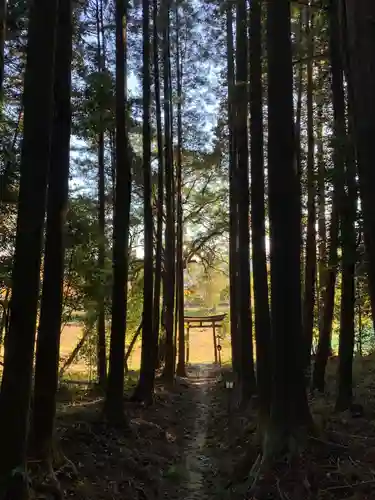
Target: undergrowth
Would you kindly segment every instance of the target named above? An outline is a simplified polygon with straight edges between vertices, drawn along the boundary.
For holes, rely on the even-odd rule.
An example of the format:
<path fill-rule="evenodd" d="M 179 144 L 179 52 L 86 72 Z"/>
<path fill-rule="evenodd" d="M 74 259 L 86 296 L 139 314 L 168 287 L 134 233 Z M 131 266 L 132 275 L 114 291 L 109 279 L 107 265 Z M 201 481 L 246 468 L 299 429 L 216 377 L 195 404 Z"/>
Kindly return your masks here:
<path fill-rule="evenodd" d="M 354 400 L 364 406 L 364 414 L 359 417 L 349 412 L 339 413 L 334 412 L 337 360 L 333 359 L 329 363 L 327 371 L 327 390 L 325 395 L 309 395 L 311 411 L 318 431 L 316 436 L 309 439 L 305 448 L 296 458 L 285 457 L 270 467 L 260 469 L 260 474 L 254 479 L 254 471 L 262 451 L 257 432 L 257 411 L 255 402 L 244 412 L 231 408 L 227 401 L 228 395 L 222 384 L 214 387 L 208 431 L 215 449 L 215 459 L 223 498 L 237 499 L 252 498 L 259 500 L 300 500 L 305 499 L 330 500 L 347 498 L 364 500 L 375 498 L 375 355 L 364 358 L 356 358 L 353 368 L 355 384 Z"/>

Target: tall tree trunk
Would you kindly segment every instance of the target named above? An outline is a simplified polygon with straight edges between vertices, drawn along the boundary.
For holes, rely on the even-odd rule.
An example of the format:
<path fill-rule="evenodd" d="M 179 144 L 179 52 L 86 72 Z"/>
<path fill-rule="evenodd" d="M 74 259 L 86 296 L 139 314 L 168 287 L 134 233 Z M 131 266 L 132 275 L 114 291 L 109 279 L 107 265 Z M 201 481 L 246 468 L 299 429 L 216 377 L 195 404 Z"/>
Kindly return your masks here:
<path fill-rule="evenodd" d="M 355 283 L 354 278 L 355 274 L 356 252 L 356 238 L 354 225 L 356 214 L 356 204 L 357 198 L 356 194 L 355 177 L 356 173 L 354 160 L 347 158 L 346 165 L 346 175 L 345 175 L 347 190 L 342 209 L 341 229 L 342 245 L 342 276 L 340 316 L 339 362 L 338 373 L 338 391 L 336 403 L 336 409 L 342 411 L 346 410 L 351 406 L 352 400 L 352 389 L 353 379 L 352 368 L 355 338 Z"/>
<path fill-rule="evenodd" d="M 237 174 L 238 226 L 238 269 L 239 273 L 238 294 L 240 357 L 240 374 L 241 396 L 243 402 L 247 401 L 255 391 L 255 377 L 254 370 L 252 324 L 250 288 L 250 265 L 249 208 L 249 163 L 248 140 L 248 129 L 247 125 L 248 117 L 248 52 L 246 0 L 238 0 L 236 6 L 236 36 L 237 40 L 236 63 L 236 136 L 238 161 Z"/>
<path fill-rule="evenodd" d="M 330 34 L 330 50 L 332 81 L 332 94 L 334 121 L 333 132 L 335 138 L 333 155 L 334 171 L 334 190 L 332 208 L 330 235 L 330 251 L 328 268 L 326 276 L 327 280 L 325 290 L 324 315 L 315 362 L 313 381 L 313 387 L 324 392 L 325 381 L 324 379 L 326 366 L 329 354 L 334 308 L 334 299 L 338 257 L 337 256 L 339 226 L 345 204 L 344 177 L 346 131 L 345 120 L 345 100 L 343 84 L 343 70 L 339 37 L 338 6 L 337 0 L 331 0 L 329 12 Z"/>
<path fill-rule="evenodd" d="M 171 194 L 172 200 L 171 223 L 171 227 L 173 230 L 171 245 L 171 255 L 174 255 L 170 265 L 170 270 L 171 290 L 173 286 L 173 308 L 170 313 L 174 325 L 173 330 L 173 372 L 175 373 L 176 369 L 177 347 L 177 313 L 175 304 L 175 300 L 177 300 L 176 287 L 176 174 L 174 166 L 174 118 L 173 95 L 172 86 L 173 86 L 171 57 L 171 24 L 169 19 L 168 24 L 167 38 L 168 42 L 168 75 L 170 84 L 169 88 L 170 110 L 170 148 L 169 152 L 171 169 Z M 169 3 L 169 9 L 172 5 L 172 2 Z"/>
<path fill-rule="evenodd" d="M 229 231 L 230 235 L 229 242 L 229 259 L 230 281 L 230 320 L 232 363 L 233 369 L 238 375 L 240 371 L 240 349 L 239 340 L 237 286 L 238 279 L 237 261 L 238 255 L 238 210 L 236 196 L 236 179 L 237 157 L 235 141 L 234 119 L 235 115 L 235 108 L 234 93 L 235 89 L 234 58 L 233 21 L 232 3 L 228 4 L 226 19 L 227 39 L 227 55 L 228 115 L 229 141 Z"/>
<path fill-rule="evenodd" d="M 268 116 L 269 134 L 268 138 L 269 204 L 271 239 L 271 295 L 272 349 L 274 357 L 272 363 L 273 380 L 270 417 L 264 442 L 264 457 L 273 457 L 292 447 L 293 443 L 311 422 L 306 393 L 303 372 L 303 340 L 301 332 L 300 240 L 299 235 L 299 199 L 298 178 L 295 166 L 295 148 L 293 110 L 293 79 L 290 31 L 290 1 L 286 0 L 280 1 L 268 0 L 267 39 L 268 67 Z"/>
<path fill-rule="evenodd" d="M 177 252 L 176 279 L 177 285 L 176 289 L 177 299 L 178 329 L 179 340 L 178 343 L 178 363 L 176 372 L 180 376 L 186 376 L 185 363 L 185 337 L 184 306 L 184 277 L 183 254 L 183 214 L 182 191 L 182 97 L 182 65 L 180 51 L 180 23 L 178 9 L 176 4 L 176 64 L 177 86 L 177 97 L 178 101 L 177 108 L 177 167 L 176 169 L 177 185 L 177 243 L 176 248 Z"/>
<path fill-rule="evenodd" d="M 328 265 L 324 277 L 324 286 L 323 291 L 324 295 L 322 307 L 322 313 L 321 324 L 319 330 L 319 340 L 314 363 L 312 387 L 324 393 L 325 385 L 325 372 L 327 363 L 331 349 L 331 339 L 334 310 L 336 281 L 337 275 L 338 258 L 339 228 L 338 193 L 337 188 L 334 184 L 334 188 L 329 235 L 330 247 L 329 245 Z M 336 154 L 334 152 L 334 162 L 338 161 Z"/>
<path fill-rule="evenodd" d="M 150 17 L 149 0 L 143 0 L 142 4 L 143 10 L 143 177 L 144 191 L 143 195 L 144 201 L 144 275 L 143 306 L 144 310 L 143 319 L 142 345 L 140 379 L 134 395 L 137 399 L 141 399 L 152 403 L 155 374 L 155 352 L 157 349 L 157 345 L 154 339 L 153 324 L 152 325 L 153 315 L 153 220 L 151 197 L 152 195 L 151 176 L 151 140 L 150 117 L 151 89 L 150 62 Z"/>
<path fill-rule="evenodd" d="M 124 381 L 124 368 L 127 298 L 129 239 L 129 225 L 131 194 L 131 168 L 128 153 L 126 122 L 126 62 L 126 21 L 127 17 L 126 4 L 125 0 L 116 0 L 116 136 L 116 187 L 114 213 L 113 244 L 113 279 L 112 302 L 112 318 L 110 348 L 109 369 L 104 410 L 109 421 L 113 423 L 124 423 L 123 403 Z"/>
<path fill-rule="evenodd" d="M 153 307 L 153 328 L 154 340 L 157 346 L 156 357 L 154 361 L 156 367 L 158 363 L 158 343 L 160 323 L 160 304 L 161 292 L 162 270 L 163 220 L 164 190 L 164 175 L 163 152 L 162 122 L 161 117 L 160 86 L 159 57 L 158 34 L 158 7 L 157 0 L 153 0 L 153 54 L 154 76 L 154 85 L 156 112 L 157 143 L 158 153 L 158 182 L 157 215 L 156 247 L 155 258 L 154 300 Z"/>
<path fill-rule="evenodd" d="M 98 262 L 99 273 L 103 275 L 105 266 L 105 170 L 105 164 L 104 155 L 105 151 L 104 134 L 103 106 L 102 95 L 100 100 L 99 119 L 98 148 L 98 225 L 99 229 Z M 105 305 L 104 303 L 103 286 L 101 286 L 99 292 L 100 296 L 98 302 L 97 344 L 97 373 L 99 385 L 104 388 L 107 374 L 106 345 Z M 96 0 L 96 15 L 98 71 L 104 75 L 105 66 L 104 40 L 100 40 L 103 32 L 103 9 L 102 0 Z"/>
<path fill-rule="evenodd" d="M 306 247 L 305 270 L 303 312 L 303 322 L 304 338 L 306 343 L 305 360 L 305 367 L 310 374 L 310 362 L 313 338 L 316 272 L 316 209 L 315 205 L 316 189 L 316 185 L 314 163 L 314 130 L 313 107 L 313 54 L 314 48 L 313 25 L 313 17 L 310 11 L 310 7 L 307 7 L 307 14 L 306 31 L 308 47 L 307 78 L 307 140 L 308 144 L 307 161 L 307 188 L 308 192 L 307 209 L 307 224 Z"/>
<path fill-rule="evenodd" d="M 299 231 L 300 245 L 300 267 L 301 281 L 303 282 L 304 278 L 303 259 L 303 239 L 302 202 L 303 195 L 302 188 L 302 172 L 301 137 L 302 106 L 303 88 L 304 64 L 301 61 L 298 69 L 298 73 L 296 85 L 297 97 L 295 125 L 296 165 L 298 177 L 298 183 L 300 204 L 299 209 L 299 223 L 300 227 Z M 302 60 L 304 52 L 302 43 L 304 23 L 304 10 L 300 9 L 299 23 L 298 38 L 297 42 L 299 47 L 299 58 Z"/>
<path fill-rule="evenodd" d="M 361 206 L 363 214 L 365 243 L 368 257 L 368 274 L 373 322 L 375 326 L 375 214 L 373 200 L 373 195 L 375 187 L 374 152 L 373 142 L 375 135 L 375 124 L 373 118 L 375 110 L 374 94 L 375 76 L 375 33 L 373 27 L 375 16 L 375 3 L 370 0 L 355 1 L 344 1 L 347 27 L 348 51 L 350 82 L 352 89 L 355 138 L 358 161 L 361 201 Z"/>
<path fill-rule="evenodd" d="M 6 497 L 22 500 L 28 498 L 26 469 L 26 454 L 33 359 L 39 290 L 43 227 L 45 214 L 47 180 L 50 155 L 50 135 L 53 119 L 53 98 L 55 35 L 58 0 L 35 0 L 31 7 L 30 15 L 27 56 L 23 101 L 24 105 L 24 129 L 20 169 L 21 173 L 13 277 L 11 315 L 0 397 L 0 432 L 2 448 L 8 452 L 0 454 L 0 475 L 3 479 L 2 487 Z"/>
<path fill-rule="evenodd" d="M 326 285 L 327 261 L 327 248 L 326 225 L 326 195 L 325 184 L 326 172 L 324 159 L 323 138 L 323 97 L 320 92 L 317 96 L 317 124 L 316 131 L 317 153 L 317 183 L 318 205 L 318 252 L 319 256 L 318 273 L 319 290 L 317 295 L 318 305 L 318 317 L 319 337 L 323 326 L 325 289 Z"/>
<path fill-rule="evenodd" d="M 54 101 L 55 105 L 48 190 L 46 235 L 43 282 L 40 317 L 36 349 L 35 379 L 33 405 L 32 434 L 31 450 L 34 458 L 45 464 L 47 474 L 53 472 L 52 468 L 54 423 L 56 406 L 55 397 L 58 385 L 59 354 L 62 310 L 63 306 L 64 259 L 65 251 L 64 239 L 69 187 L 69 165 L 71 122 L 71 71 L 72 49 L 72 2 L 69 0 L 59 3 L 55 66 Z"/>
<path fill-rule="evenodd" d="M 271 390 L 271 374 L 269 369 L 271 362 L 271 333 L 268 290 L 268 283 L 265 241 L 265 189 L 264 166 L 262 78 L 262 45 L 261 0 L 252 0 L 250 8 L 250 49 L 249 53 L 250 71 L 250 108 L 251 164 L 251 220 L 255 313 L 256 355 L 257 382 L 260 405 L 260 420 L 265 419 L 269 414 Z"/>
<path fill-rule="evenodd" d="M 3 91 L 5 63 L 4 56 L 5 49 L 6 29 L 7 7 L 7 0 L 0 0 L 0 102 L 1 108 L 3 101 Z M 2 110 L 0 110 L 0 114 L 2 114 Z"/>
<path fill-rule="evenodd" d="M 3 342 L 4 344 L 5 337 L 7 334 L 7 328 L 9 312 L 9 308 L 10 296 L 11 289 L 9 286 L 6 290 L 5 296 L 1 303 L 2 308 L 2 312 L 0 324 L 0 349 Z"/>
<path fill-rule="evenodd" d="M 164 375 L 167 381 L 172 382 L 174 375 L 174 294 L 175 280 L 174 278 L 175 242 L 174 218 L 173 209 L 174 204 L 173 199 L 174 192 L 173 185 L 174 181 L 173 168 L 172 142 L 171 95 L 171 84 L 169 67 L 170 61 L 169 35 L 170 17 L 170 8 L 169 4 L 170 0 L 164 0 L 163 11 L 163 73 L 164 85 L 164 130 L 165 140 L 164 144 L 165 158 L 166 212 L 165 251 L 165 271 L 164 288 L 163 292 L 165 296 L 165 326 L 166 338 L 165 345 L 166 349 L 165 356 L 165 360 Z"/>
<path fill-rule="evenodd" d="M 340 33 L 339 8 L 339 0 L 332 0 L 329 13 L 330 17 L 331 39 L 333 105 L 336 115 L 336 120 L 339 121 L 338 128 L 342 135 L 336 137 L 341 143 L 339 147 L 343 148 L 342 182 L 340 182 L 340 205 L 341 227 L 342 261 L 342 279 L 340 317 L 339 358 L 338 377 L 338 391 L 336 403 L 336 409 L 341 411 L 349 408 L 352 402 L 352 367 L 355 337 L 355 285 L 354 280 L 356 256 L 356 237 L 354 225 L 356 216 L 356 205 L 357 197 L 355 181 L 356 172 L 354 155 L 350 154 L 349 150 L 352 146 L 348 140 L 345 121 L 345 98 L 343 77 L 344 71 Z"/>
<path fill-rule="evenodd" d="M 116 140 L 115 138 L 116 134 L 115 128 L 113 128 L 110 132 L 110 138 L 111 160 L 111 186 L 112 206 L 112 210 L 114 210 L 115 201 L 116 179 L 116 152 L 115 148 Z"/>

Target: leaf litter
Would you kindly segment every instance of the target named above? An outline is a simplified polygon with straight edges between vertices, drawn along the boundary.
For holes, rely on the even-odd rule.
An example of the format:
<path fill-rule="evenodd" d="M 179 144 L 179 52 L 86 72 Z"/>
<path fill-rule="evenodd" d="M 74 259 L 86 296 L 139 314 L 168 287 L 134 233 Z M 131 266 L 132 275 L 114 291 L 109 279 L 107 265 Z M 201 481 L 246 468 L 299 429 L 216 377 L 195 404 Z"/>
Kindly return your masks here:
<path fill-rule="evenodd" d="M 233 410 L 228 414 L 227 392 L 219 384 L 213 388 L 211 411 L 208 432 L 212 434 L 219 481 L 217 499 L 246 500 L 339 500 L 343 499 L 360 500 L 373 500 L 375 496 L 375 394 L 373 388 L 375 381 L 375 357 L 357 359 L 354 364 L 354 376 L 356 383 L 355 400 L 364 405 L 364 414 L 354 414 L 350 412 L 334 413 L 335 377 L 337 369 L 337 360 L 330 360 L 327 377 L 327 390 L 325 395 L 310 395 L 311 410 L 318 429 L 318 437 L 310 438 L 305 448 L 296 458 L 280 460 L 269 469 L 261 469 L 261 473 L 254 484 L 250 477 L 251 468 L 261 454 L 261 450 L 257 433 L 257 418 L 256 403 L 250 405 L 246 411 Z"/>
<path fill-rule="evenodd" d="M 172 388 L 168 388 L 159 380 L 155 388 L 155 404 L 148 407 L 128 402 L 123 405 L 130 424 L 130 432 L 108 426 L 101 416 L 103 400 L 88 392 L 82 394 L 68 405 L 61 405 L 57 420 L 57 432 L 63 452 L 77 466 L 77 476 L 61 471 L 57 473 L 66 498 L 81 500 L 114 499 L 150 500 L 166 498 L 171 499 L 190 499 L 189 495 L 194 489 L 194 494 L 204 487 L 200 484 L 192 487 L 192 482 L 205 480 L 201 471 L 207 469 L 207 458 L 204 453 L 205 441 L 205 431 L 209 402 L 204 395 L 204 390 L 196 383 L 198 379 L 193 368 L 193 377 L 189 379 L 178 379 Z M 196 440 L 199 433 L 204 433 L 200 436 L 198 446 Z"/>
<path fill-rule="evenodd" d="M 102 400 L 89 392 L 82 395 L 68 406 L 60 405 L 57 421 L 57 430 L 63 452 L 77 467 L 77 475 L 63 469 L 56 471 L 65 497 L 80 500 L 132 499 L 137 500 L 181 499 L 190 500 L 343 500 L 374 500 L 375 493 L 375 356 L 354 360 L 354 374 L 356 383 L 355 401 L 364 404 L 364 414 L 354 415 L 350 412 L 334 413 L 336 360 L 331 360 L 328 369 L 326 395 L 310 395 L 311 410 L 319 432 L 318 436 L 310 439 L 306 447 L 297 458 L 281 460 L 268 470 L 263 469 L 254 486 L 249 481 L 249 474 L 261 451 L 257 437 L 257 422 L 256 403 L 250 405 L 246 411 L 233 408 L 228 403 L 228 393 L 221 383 L 213 383 L 216 372 L 206 373 L 206 380 L 195 373 L 190 379 L 178 379 L 172 388 L 167 388 L 160 382 L 156 385 L 154 406 L 147 407 L 125 402 L 125 410 L 130 423 L 131 432 L 110 428 L 101 418 Z"/>

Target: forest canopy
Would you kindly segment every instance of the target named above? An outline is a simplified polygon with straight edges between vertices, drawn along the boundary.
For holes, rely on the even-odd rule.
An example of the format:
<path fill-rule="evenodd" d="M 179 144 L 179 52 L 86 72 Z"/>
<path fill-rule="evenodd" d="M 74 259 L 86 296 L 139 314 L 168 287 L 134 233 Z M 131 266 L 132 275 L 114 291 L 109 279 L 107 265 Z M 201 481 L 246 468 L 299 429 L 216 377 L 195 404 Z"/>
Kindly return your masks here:
<path fill-rule="evenodd" d="M 208 443 L 209 429 L 219 451 L 221 425 L 228 431 L 232 412 L 244 421 L 229 436 L 248 444 L 241 461 L 227 443 L 226 454 L 235 463 L 227 490 L 234 494 L 239 482 L 249 496 L 271 489 L 276 498 L 314 498 L 312 480 L 296 480 L 317 462 L 316 441 L 325 449 L 333 444 L 316 419 L 317 405 L 334 409 L 332 415 L 363 419 L 370 413 L 359 395 L 372 370 L 375 341 L 375 215 L 372 198 L 375 187 L 374 155 L 375 7 L 373 0 L 133 0 L 0 0 L 0 492 L 0 499 L 61 498 L 159 498 L 175 474 L 179 456 L 188 470 L 176 497 L 216 498 L 200 466 L 195 481 L 191 470 L 202 446 L 211 471 L 213 459 Z M 103 479 L 94 492 L 80 496 L 78 482 L 98 476 L 103 450 L 88 446 L 81 472 L 78 427 L 83 420 L 97 437 L 112 445 L 117 462 L 105 465 L 110 470 L 126 469 L 127 479 Z M 162 440 L 169 452 L 160 453 L 165 465 L 155 468 L 158 486 L 145 486 L 141 474 L 154 461 L 124 454 L 148 452 Z M 316 498 L 332 498 L 331 492 L 375 483 L 363 462 L 361 478 L 349 484 L 342 478 L 319 489 Z M 296 482 L 309 491 L 282 493 L 277 466 L 287 456 Z M 73 410 L 71 421 L 65 414 L 67 393 Z M 294 459 L 307 456 L 304 465 L 294 470 Z M 246 467 L 245 480 L 236 478 L 236 471 Z M 180 423 L 173 421 L 173 411 L 183 415 Z M 93 456 L 94 468 L 88 473 L 88 456 Z M 111 433 L 123 443 L 120 447 L 111 442 Z M 248 429 L 255 422 L 256 431 L 250 440 Z M 340 420 L 331 421 L 336 434 Z M 264 479 L 271 470 L 275 481 Z M 188 447 L 184 434 L 192 436 Z"/>

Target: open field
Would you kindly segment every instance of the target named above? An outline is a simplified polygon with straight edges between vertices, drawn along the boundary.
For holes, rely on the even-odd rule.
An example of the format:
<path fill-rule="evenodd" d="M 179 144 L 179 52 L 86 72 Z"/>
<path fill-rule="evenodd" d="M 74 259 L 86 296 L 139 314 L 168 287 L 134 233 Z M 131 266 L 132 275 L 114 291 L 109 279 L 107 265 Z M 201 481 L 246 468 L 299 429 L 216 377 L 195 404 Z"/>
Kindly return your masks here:
<path fill-rule="evenodd" d="M 200 329 L 190 329 L 190 358 L 189 362 L 193 364 L 200 363 L 209 363 L 214 361 L 213 341 L 211 328 L 204 328 Z M 69 324 L 64 328 L 61 338 L 61 343 L 60 356 L 65 359 L 69 356 L 82 336 L 82 328 L 76 324 Z M 90 368 L 89 364 L 85 359 L 81 357 L 68 369 L 65 376 L 72 377 L 90 377 Z M 140 342 L 138 342 L 130 356 L 128 365 L 130 370 L 138 370 L 140 366 L 141 350 Z M 221 341 L 222 349 L 221 354 L 223 363 L 230 361 L 230 348 L 229 335 Z M 95 366 L 91 366 L 91 371 L 94 376 Z M 127 344 L 129 344 L 131 338 L 127 338 Z"/>

